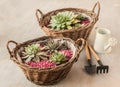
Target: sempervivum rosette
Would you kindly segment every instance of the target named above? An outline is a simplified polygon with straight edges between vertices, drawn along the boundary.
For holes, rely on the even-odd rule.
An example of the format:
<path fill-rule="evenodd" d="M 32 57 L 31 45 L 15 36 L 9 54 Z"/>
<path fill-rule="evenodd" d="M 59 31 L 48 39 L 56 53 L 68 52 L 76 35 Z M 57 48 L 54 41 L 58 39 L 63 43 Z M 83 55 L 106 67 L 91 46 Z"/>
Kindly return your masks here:
<path fill-rule="evenodd" d="M 68 60 L 70 60 L 72 58 L 73 54 L 74 53 L 70 50 L 62 50 L 59 52 L 61 52 L 65 55 Z"/>
<path fill-rule="evenodd" d="M 63 11 L 65 12 L 60 12 L 55 15 L 51 17 L 50 23 L 49 27 L 50 26 L 53 28 L 51 29 L 58 30 L 72 29 L 76 28 L 75 29 L 80 27 L 86 24 L 89 24 L 90 22 L 89 18 L 84 15 L 80 13 L 75 13 L 71 11 Z"/>
<path fill-rule="evenodd" d="M 62 40 L 61 41 L 59 40 L 55 41 L 55 40 L 50 39 L 44 42 L 42 42 L 35 44 L 36 43 L 27 46 L 25 47 L 24 48 L 24 52 L 22 52 L 22 56 L 23 54 L 22 58 L 23 62 L 24 62 L 28 65 L 35 68 L 47 69 L 48 68 L 53 68 L 70 60 L 71 59 L 73 54 L 70 48 L 69 47 L 67 42 Z"/>

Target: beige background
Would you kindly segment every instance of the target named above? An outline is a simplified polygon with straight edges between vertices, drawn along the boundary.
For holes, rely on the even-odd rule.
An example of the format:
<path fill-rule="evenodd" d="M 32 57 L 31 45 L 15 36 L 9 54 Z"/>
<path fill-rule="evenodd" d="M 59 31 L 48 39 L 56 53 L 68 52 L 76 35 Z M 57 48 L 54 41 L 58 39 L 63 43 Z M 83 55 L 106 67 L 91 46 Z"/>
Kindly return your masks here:
<path fill-rule="evenodd" d="M 56 9 L 66 7 L 72 7 L 92 9 L 92 7 L 97 0 L 0 0 L 0 87 L 40 87 L 28 81 L 24 76 L 21 70 L 9 59 L 9 55 L 6 49 L 6 45 L 7 41 L 11 39 L 16 41 L 18 42 L 22 42 L 31 39 L 41 36 L 45 35 L 44 34 L 40 29 L 36 20 L 35 14 L 35 10 L 38 8 L 42 10 L 44 14 L 45 13 L 54 9 Z M 84 50 L 81 54 L 81 56 L 79 60 L 73 67 L 71 71 L 68 75 L 67 78 L 56 85 L 50 87 L 105 87 L 103 86 L 110 87 L 120 87 L 120 55 L 119 57 L 120 49 L 120 43 L 115 47 L 113 48 L 112 53 L 108 54 L 109 55 L 104 54 L 100 55 L 102 60 L 103 60 L 104 64 L 108 64 L 110 66 L 110 70 L 108 74 L 95 75 L 91 76 L 87 74 L 83 71 L 84 66 L 86 63 Z M 100 27 L 104 27 L 109 29 L 112 31 L 112 35 L 118 39 L 119 42 L 120 40 L 120 0 L 99 0 L 101 4 L 101 8 L 100 19 L 97 23 L 96 26 Z M 89 41 L 93 44 L 95 35 L 95 30 L 93 29 L 92 33 L 91 33 Z"/>

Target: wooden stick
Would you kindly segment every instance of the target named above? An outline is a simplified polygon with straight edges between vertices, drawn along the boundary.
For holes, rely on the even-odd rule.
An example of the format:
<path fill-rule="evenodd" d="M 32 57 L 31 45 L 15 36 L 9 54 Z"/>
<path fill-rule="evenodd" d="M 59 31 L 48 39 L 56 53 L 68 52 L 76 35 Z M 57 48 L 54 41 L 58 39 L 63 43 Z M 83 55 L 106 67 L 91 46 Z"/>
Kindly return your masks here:
<path fill-rule="evenodd" d="M 89 48 L 93 54 L 97 61 L 101 60 L 100 59 L 96 52 L 94 51 L 90 44 L 87 43 Z"/>
<path fill-rule="evenodd" d="M 86 42 L 85 49 L 86 52 L 85 52 L 88 60 L 90 60 L 90 56 L 91 57 L 89 49 L 87 44 Z"/>

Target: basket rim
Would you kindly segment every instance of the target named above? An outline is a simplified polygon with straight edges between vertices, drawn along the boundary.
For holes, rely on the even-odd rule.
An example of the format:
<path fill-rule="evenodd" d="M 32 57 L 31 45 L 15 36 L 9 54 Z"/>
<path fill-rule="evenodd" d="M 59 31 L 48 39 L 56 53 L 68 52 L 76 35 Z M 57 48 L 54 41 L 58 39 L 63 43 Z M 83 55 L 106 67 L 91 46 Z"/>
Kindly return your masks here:
<path fill-rule="evenodd" d="M 73 32 L 73 31 L 79 31 L 79 30 L 82 30 L 92 26 L 97 22 L 95 21 L 95 16 L 98 15 L 92 11 L 87 9 L 83 9 L 83 8 L 61 8 L 61 9 L 52 10 L 52 11 L 48 12 L 46 14 L 43 15 L 43 17 L 39 23 L 41 27 L 44 27 L 50 30 L 48 31 L 55 32 L 55 33 Z M 58 11 L 58 12 L 61 12 L 66 10 L 67 11 L 71 10 L 71 11 L 76 10 L 76 12 L 80 12 L 80 11 L 83 11 L 81 13 L 84 13 L 87 15 L 92 19 L 90 23 L 84 26 L 75 29 L 74 28 L 69 30 L 67 28 L 66 30 L 51 30 L 51 28 L 47 27 L 46 25 L 43 25 L 43 22 L 45 17 L 49 16 L 49 14 L 53 13 L 53 12 L 57 12 Z M 89 15 L 84 12 L 87 12 L 92 15 L 92 16 Z M 93 17 L 92 17 L 93 16 Z"/>
<path fill-rule="evenodd" d="M 39 72 L 46 71 L 52 71 L 61 69 L 61 67 L 65 67 L 66 66 L 73 63 L 76 59 L 76 57 L 80 57 L 78 56 L 80 51 L 78 48 L 78 45 L 76 44 L 75 43 L 72 39 L 63 37 L 58 37 L 54 36 L 56 37 L 52 36 L 42 36 L 42 37 L 30 40 L 24 42 L 19 44 L 13 49 L 13 53 L 14 57 L 12 58 L 11 59 L 21 67 L 24 68 L 32 70 L 37 70 L 38 71 L 39 69 Z M 16 54 L 18 54 L 16 52 L 19 48 L 20 47 L 25 44 L 29 42 L 33 42 L 34 40 L 38 40 L 42 38 L 51 38 L 56 39 L 54 38 L 64 39 L 69 41 L 73 44 L 76 49 L 76 51 L 74 57 L 67 62 L 57 66 L 54 68 L 45 69 L 35 68 L 28 65 L 19 61 L 17 58 Z"/>

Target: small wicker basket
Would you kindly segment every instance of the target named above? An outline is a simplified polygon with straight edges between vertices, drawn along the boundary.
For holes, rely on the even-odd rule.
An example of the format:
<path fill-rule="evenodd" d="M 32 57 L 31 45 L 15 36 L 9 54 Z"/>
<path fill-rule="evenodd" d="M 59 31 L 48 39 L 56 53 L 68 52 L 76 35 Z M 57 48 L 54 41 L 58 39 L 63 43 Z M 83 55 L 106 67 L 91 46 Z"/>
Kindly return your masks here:
<path fill-rule="evenodd" d="M 43 14 L 42 11 L 41 11 L 38 9 L 36 10 L 36 14 L 37 20 L 43 31 L 49 36 L 62 36 L 70 38 L 74 40 L 78 40 L 76 39 L 81 38 L 87 39 L 96 22 L 98 21 L 100 10 L 100 4 L 98 1 L 94 6 L 92 10 L 92 11 L 86 9 L 76 8 L 66 8 L 55 10 L 52 11 L 47 13 L 48 14 Z M 84 26 L 77 29 L 65 30 L 52 30 L 52 29 L 46 26 L 49 24 L 51 17 L 52 16 L 58 13 L 58 12 L 62 12 L 63 11 L 72 11 L 76 13 L 82 13 L 90 17 L 91 21 L 90 23 Z M 96 14 L 95 12 L 96 6 L 98 6 L 98 10 Z"/>
<path fill-rule="evenodd" d="M 13 41 L 12 40 L 8 41 L 7 46 L 8 51 L 10 55 L 10 59 L 12 60 L 21 68 L 25 75 L 27 79 L 36 84 L 41 85 L 51 85 L 56 83 L 60 81 L 66 77 L 68 73 L 71 69 L 72 66 L 74 62 L 76 62 L 79 57 L 79 55 L 84 46 L 85 43 L 83 39 L 80 39 L 75 42 L 72 40 L 68 38 L 60 37 L 44 36 L 33 40 L 31 40 L 21 43 L 18 44 L 17 42 Z M 74 55 L 69 61 L 58 66 L 54 68 L 48 69 L 33 68 L 22 62 L 21 57 L 19 55 L 19 50 L 20 48 L 32 43 L 34 43 L 48 39 L 50 38 L 55 39 L 59 38 L 57 39 L 62 39 L 66 40 L 71 43 L 74 49 L 71 49 L 75 51 L 74 54 Z M 10 45 L 11 43 L 16 45 L 17 46 L 13 49 L 10 49 Z M 78 48 L 78 44 L 77 46 L 78 42 L 80 46 Z"/>

